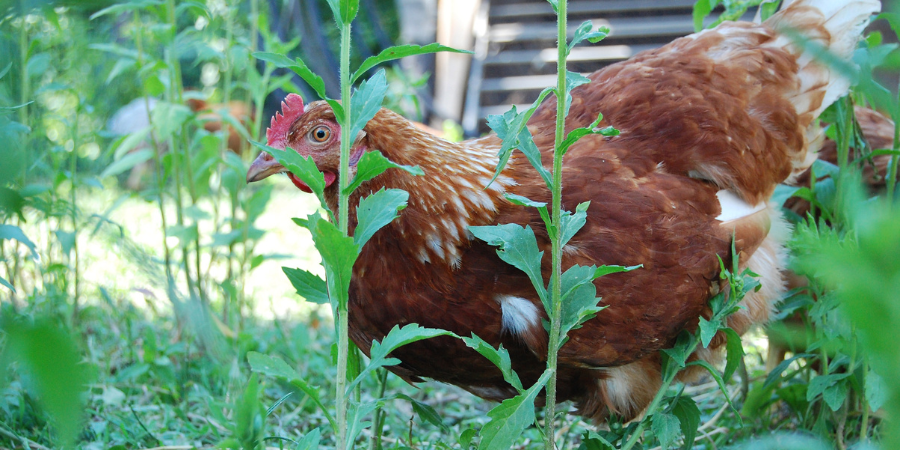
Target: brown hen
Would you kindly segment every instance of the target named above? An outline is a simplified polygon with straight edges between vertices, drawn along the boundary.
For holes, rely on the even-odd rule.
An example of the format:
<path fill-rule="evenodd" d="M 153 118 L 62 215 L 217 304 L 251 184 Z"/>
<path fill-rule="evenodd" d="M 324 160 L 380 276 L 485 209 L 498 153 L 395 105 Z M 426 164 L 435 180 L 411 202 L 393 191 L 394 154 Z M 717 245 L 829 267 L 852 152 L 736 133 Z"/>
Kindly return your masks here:
<path fill-rule="evenodd" d="M 591 83 L 575 89 L 567 129 L 588 126 L 602 111 L 606 124 L 621 130 L 619 137 L 587 136 L 568 149 L 563 170 L 563 207 L 571 211 L 579 203 L 591 200 L 586 224 L 563 250 L 563 265 L 643 264 L 643 269 L 601 277 L 595 283 L 606 309 L 571 334 L 559 357 L 558 401 L 573 400 L 580 414 L 602 421 L 611 411 L 631 420 L 645 408 L 660 385 L 659 350 L 671 346 L 681 329 L 695 329 L 710 297 L 720 289 L 718 256 L 728 261 L 733 235 L 744 266 L 761 275 L 762 289 L 745 297 L 743 309 L 729 318 L 729 325 L 741 334 L 753 324 L 766 321 L 773 303 L 782 293 L 783 244 L 789 231 L 777 208 L 766 203 L 776 185 L 809 166 L 808 142 L 820 133 L 814 121 L 825 107 L 846 92 L 849 82 L 813 60 L 778 30 L 795 29 L 845 59 L 850 55 L 869 16 L 881 7 L 876 0 L 799 0 L 763 24 L 729 23 L 681 39 L 590 75 Z M 503 194 L 516 194 L 540 201 L 550 200 L 546 187 L 525 158 L 514 155 L 498 179 L 486 188 L 497 163 L 500 140 L 494 136 L 453 144 L 421 131 L 396 114 L 382 108 L 352 144 L 351 173 L 362 152 L 376 148 L 395 163 L 420 166 L 427 176 L 419 177 L 391 170 L 362 185 L 351 198 L 351 231 L 359 198 L 386 186 L 409 191 L 409 205 L 396 220 L 373 236 L 354 265 L 349 307 L 350 336 L 365 353 L 395 325 L 413 323 L 466 335 L 475 333 L 489 343 L 509 349 L 514 367 L 527 387 L 544 371 L 547 342 L 543 308 L 526 275 L 500 260 L 494 248 L 473 238 L 467 227 L 505 223 L 530 224 L 544 253 L 543 276 L 549 278 L 550 244 L 542 221 L 533 209 L 512 205 Z M 393 353 L 403 363 L 390 369 L 410 382 L 426 377 L 454 384 L 486 399 L 500 400 L 517 394 L 492 364 L 455 338 L 440 337 L 404 346 Z M 328 104 L 316 101 L 305 107 L 299 96 L 289 96 L 268 132 L 269 145 L 310 155 L 325 175 L 328 206 L 336 212 L 340 129 Z M 551 97 L 527 123 L 547 165 L 552 161 L 556 104 Z M 286 170 L 265 153 L 249 169 L 247 180 L 255 181 Z M 703 349 L 695 357 L 715 361 L 717 351 Z M 299 188 L 309 190 L 298 178 L 289 175 Z"/>

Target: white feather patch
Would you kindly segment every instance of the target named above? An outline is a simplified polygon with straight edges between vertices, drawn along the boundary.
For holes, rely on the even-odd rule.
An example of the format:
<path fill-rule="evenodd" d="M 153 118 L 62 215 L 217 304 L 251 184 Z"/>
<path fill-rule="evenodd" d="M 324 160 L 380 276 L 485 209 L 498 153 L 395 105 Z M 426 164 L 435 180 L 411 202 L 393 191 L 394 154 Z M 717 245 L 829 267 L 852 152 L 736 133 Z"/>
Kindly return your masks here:
<path fill-rule="evenodd" d="M 538 326 L 540 323 L 540 316 L 537 307 L 530 301 L 524 298 L 520 297 L 505 295 L 499 295 L 494 298 L 501 304 L 502 316 L 502 329 L 516 335 L 522 336 L 527 332 L 530 327 Z"/>
<path fill-rule="evenodd" d="M 715 218 L 723 222 L 727 222 L 751 215 L 765 209 L 767 204 L 763 201 L 757 205 L 751 205 L 738 197 L 730 191 L 726 190 L 719 190 L 716 195 L 721 207 L 721 214 Z"/>

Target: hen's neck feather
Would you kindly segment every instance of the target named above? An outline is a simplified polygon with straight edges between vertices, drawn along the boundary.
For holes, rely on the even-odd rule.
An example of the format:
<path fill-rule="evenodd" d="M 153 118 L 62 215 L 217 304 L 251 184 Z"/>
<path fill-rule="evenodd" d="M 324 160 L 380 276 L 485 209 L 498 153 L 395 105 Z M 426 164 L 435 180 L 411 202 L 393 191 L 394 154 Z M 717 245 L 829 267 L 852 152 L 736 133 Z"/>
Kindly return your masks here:
<path fill-rule="evenodd" d="M 516 182 L 508 176 L 502 175 L 485 189 L 495 171 L 500 141 L 494 136 L 458 143 L 453 143 L 425 132 L 395 113 L 383 108 L 365 128 L 369 150 L 379 150 L 390 160 L 400 164 L 420 167 L 426 175 L 415 176 L 398 169 L 391 169 L 360 187 L 350 204 L 357 205 L 360 197 L 370 195 L 382 187 L 401 189 L 409 193 L 408 207 L 400 212 L 400 217 L 374 236 L 369 245 L 380 246 L 386 245 L 410 253 L 406 256 L 421 263 L 454 268 L 459 266 L 462 253 L 471 238 L 468 226 L 493 224 L 499 206 L 506 201 L 502 194 Z M 402 240 L 404 245 L 393 246 L 391 240 Z"/>

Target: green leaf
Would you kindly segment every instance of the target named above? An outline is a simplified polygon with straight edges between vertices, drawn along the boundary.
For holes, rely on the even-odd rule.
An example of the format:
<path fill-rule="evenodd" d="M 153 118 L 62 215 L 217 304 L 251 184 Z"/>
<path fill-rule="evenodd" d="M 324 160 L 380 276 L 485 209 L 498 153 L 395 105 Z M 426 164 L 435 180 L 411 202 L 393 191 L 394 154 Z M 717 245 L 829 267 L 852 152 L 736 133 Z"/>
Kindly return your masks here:
<path fill-rule="evenodd" d="M 0 285 L 2 285 L 6 287 L 11 290 L 13 294 L 16 294 L 17 292 L 13 285 L 8 281 L 2 277 L 0 277 Z"/>
<path fill-rule="evenodd" d="M 563 141 L 560 145 L 560 151 L 565 155 L 571 145 L 575 143 L 584 136 L 592 134 L 600 134 L 609 133 L 603 129 L 599 129 L 598 127 L 603 118 L 603 114 L 598 114 L 598 117 L 588 126 L 575 129 L 568 133 Z"/>
<path fill-rule="evenodd" d="M 303 60 L 299 58 L 292 60 L 283 55 L 274 53 L 262 52 L 254 52 L 252 55 L 258 59 L 271 63 L 280 68 L 287 68 L 291 70 L 301 77 L 316 93 L 321 99 L 327 99 L 324 80 L 310 69 Z"/>
<path fill-rule="evenodd" d="M 351 97 L 351 139 L 355 139 L 358 134 L 365 126 L 377 113 L 381 108 L 387 89 L 385 71 L 382 69 L 366 81 L 362 82 L 359 88 Z"/>
<path fill-rule="evenodd" d="M 37 260 L 39 257 L 36 246 L 24 233 L 18 226 L 5 224 L 0 224 L 0 240 L 16 240 L 23 244 L 31 251 L 33 259 Z"/>
<path fill-rule="evenodd" d="M 434 408 L 427 404 L 421 402 L 403 394 L 396 394 L 392 397 L 409 401 L 414 411 L 422 419 L 440 428 L 445 432 L 450 431 L 450 428 L 445 424 L 440 416 Z"/>
<path fill-rule="evenodd" d="M 615 446 L 605 438 L 594 431 L 586 431 L 582 436 L 582 446 L 579 447 L 579 450 L 615 450 Z"/>
<path fill-rule="evenodd" d="M 354 232 L 353 240 L 360 250 L 376 232 L 398 217 L 398 212 L 406 208 L 409 196 L 408 192 L 398 189 L 388 189 L 382 188 L 376 193 L 361 199 L 356 211 L 358 224 Z"/>
<path fill-rule="evenodd" d="M 346 450 L 351 450 L 355 448 L 355 443 L 362 430 L 369 427 L 372 424 L 364 419 L 384 404 L 383 401 L 369 402 L 358 403 L 354 401 L 350 401 L 348 405 L 347 417 L 348 421 Z"/>
<path fill-rule="evenodd" d="M 847 397 L 848 389 L 847 383 L 843 381 L 839 381 L 825 389 L 823 393 L 823 399 L 833 412 L 840 409 Z"/>
<path fill-rule="evenodd" d="M 344 236 L 333 223 L 322 220 L 317 214 L 311 214 L 308 219 L 315 246 L 322 257 L 326 273 L 326 279 L 329 296 L 334 307 L 345 311 L 348 300 L 349 286 L 352 274 L 352 268 L 359 254 L 359 248 L 352 237 Z"/>
<path fill-rule="evenodd" d="M 524 388 L 518 376 L 511 366 L 511 360 L 508 351 L 501 345 L 497 349 L 473 333 L 471 337 L 461 337 L 467 346 L 475 350 L 490 361 L 501 370 L 504 379 L 520 393 L 524 392 Z"/>
<path fill-rule="evenodd" d="M 561 246 L 565 246 L 568 242 L 586 223 L 587 210 L 590 204 L 590 200 L 577 205 L 575 214 L 568 211 L 563 211 L 561 218 L 561 225 L 560 227 L 562 235 Z"/>
<path fill-rule="evenodd" d="M 513 148 L 518 148 L 522 151 L 550 188 L 550 174 L 541 164 L 540 153 L 534 144 L 531 134 L 527 129 L 526 124 L 541 103 L 555 89 L 547 87 L 543 90 L 535 101 L 523 113 L 518 113 L 515 106 L 501 115 L 491 115 L 487 117 L 487 124 L 497 135 L 502 141 L 501 148 L 498 152 L 499 158 L 498 164 L 493 177 L 488 185 L 496 179 L 505 167 Z"/>
<path fill-rule="evenodd" d="M 256 352 L 251 351 L 247 353 L 247 359 L 252 371 L 273 377 L 283 379 L 310 397 L 323 413 L 331 424 L 332 428 L 336 430 L 336 424 L 327 409 L 321 401 L 319 393 L 319 387 L 310 385 L 304 380 L 300 376 L 296 371 L 279 358 L 266 355 Z"/>
<path fill-rule="evenodd" d="M 554 13 L 558 15 L 559 14 L 558 7 L 558 0 L 548 0 L 548 1 L 553 9 Z"/>
<path fill-rule="evenodd" d="M 298 440 L 293 450 L 316 450 L 320 448 L 321 436 L 321 432 L 319 428 L 316 428 L 309 432 L 302 438 Z"/>
<path fill-rule="evenodd" d="M 118 3 L 96 12 L 89 17 L 92 20 L 105 15 L 117 15 L 123 12 L 146 9 L 151 6 L 156 6 L 164 4 L 162 0 L 140 0 Z"/>
<path fill-rule="evenodd" d="M 156 103 L 151 112 L 152 120 L 155 128 L 162 139 L 163 139 L 180 131 L 182 126 L 195 115 L 190 108 L 184 105 L 176 104 L 161 101 Z"/>
<path fill-rule="evenodd" d="M 245 389 L 236 402 L 234 425 L 235 436 L 241 444 L 241 448 L 248 449 L 257 449 L 262 440 L 264 429 L 264 420 L 263 409 L 259 399 L 260 389 L 261 391 L 258 374 L 252 373 Z"/>
<path fill-rule="evenodd" d="M 672 414 L 660 412 L 658 412 L 652 416 L 651 431 L 659 440 L 662 450 L 667 450 L 677 437 L 681 424 L 679 418 Z"/>
<path fill-rule="evenodd" d="M 535 422 L 535 398 L 547 382 L 553 372 L 548 369 L 533 386 L 518 396 L 506 400 L 488 412 L 488 416 L 491 420 L 481 428 L 481 441 L 479 445 L 479 450 L 507 450 L 520 438 L 524 430 Z"/>
<path fill-rule="evenodd" d="M 888 392 L 887 387 L 883 379 L 876 373 L 870 370 L 866 376 L 865 383 L 865 396 L 869 407 L 872 411 L 876 411 L 884 405 L 888 397 Z"/>
<path fill-rule="evenodd" d="M 583 323 L 592 318 L 605 307 L 599 307 L 598 304 L 601 299 L 596 296 L 596 286 L 592 283 L 588 282 L 580 285 L 573 290 L 567 297 L 565 301 L 562 305 L 561 314 L 561 321 L 560 336 L 566 336 L 570 330 L 579 328 Z M 565 339 L 560 339 L 560 348 L 564 345 Z M 563 283 L 565 283 L 565 273 L 563 276 Z M 573 265 L 568 272 L 575 268 Z"/>
<path fill-rule="evenodd" d="M 76 244 L 76 232 L 69 232 L 61 230 L 56 230 L 54 232 L 60 244 L 61 248 L 63 254 L 68 256 Z"/>
<path fill-rule="evenodd" d="M 850 375 L 849 373 L 837 373 L 839 374 L 820 375 L 814 378 L 810 381 L 808 390 L 807 391 L 807 401 L 811 402 L 815 400 L 818 396 L 823 394 L 828 388 L 837 384 L 837 383 Z"/>
<path fill-rule="evenodd" d="M 684 445 L 681 447 L 685 450 L 693 448 L 693 444 L 700 424 L 701 413 L 695 402 L 691 397 L 681 395 L 677 400 L 673 406 L 671 411 L 674 416 L 678 418 L 682 433 L 684 436 Z"/>
<path fill-rule="evenodd" d="M 699 323 L 701 342 L 704 348 L 708 348 L 709 344 L 711 340 L 715 335 L 719 328 L 720 321 L 716 320 L 708 321 L 705 318 L 701 317 L 699 319 Z"/>
<path fill-rule="evenodd" d="M 548 212 L 547 207 L 545 202 L 538 202 L 516 194 L 507 194 L 509 193 L 503 195 L 507 200 L 516 205 L 522 206 L 533 207 L 537 208 L 542 219 L 548 231 L 548 233 L 552 240 L 556 234 L 556 226 L 553 224 Z"/>
<path fill-rule="evenodd" d="M 295 269 L 286 267 L 282 267 L 283 271 L 288 278 L 298 294 L 310 302 L 318 304 L 327 304 L 329 299 L 327 292 L 327 283 L 318 276 L 299 268 Z"/>
<path fill-rule="evenodd" d="M 723 379 L 726 381 L 730 380 L 742 360 L 745 353 L 743 349 L 740 335 L 734 330 L 730 328 L 725 328 L 723 329 L 727 339 L 726 344 L 726 364 L 723 375 Z"/>
<path fill-rule="evenodd" d="M 110 164 L 98 177 L 103 178 L 117 175 L 153 158 L 154 154 L 152 150 L 145 149 L 126 154 L 126 155 Z"/>
<path fill-rule="evenodd" d="M 357 79 L 370 69 L 382 63 L 393 60 L 409 56 L 439 52 L 472 53 L 471 51 L 457 49 L 445 46 L 438 43 L 434 43 L 423 46 L 409 44 L 390 47 L 383 50 L 377 55 L 369 57 L 364 61 L 356 71 L 351 78 L 351 84 L 356 82 Z"/>
<path fill-rule="evenodd" d="M 340 0 L 341 16 L 344 24 L 348 24 L 352 22 L 355 18 L 358 13 L 359 7 L 359 0 Z"/>
<path fill-rule="evenodd" d="M 378 368 L 388 366 L 399 364 L 401 361 L 395 358 L 389 358 L 388 355 L 398 348 L 411 343 L 438 336 L 453 335 L 450 331 L 421 327 L 417 324 L 413 323 L 402 327 L 395 325 L 391 330 L 381 341 L 373 340 L 370 350 L 370 362 L 360 373 L 353 382 L 347 386 L 347 391 L 348 395 L 352 392 L 353 388 L 364 379 L 367 374 Z"/>
<path fill-rule="evenodd" d="M 759 5 L 760 11 L 760 17 L 761 21 L 765 21 L 777 12 L 780 0 L 765 0 Z"/>
<path fill-rule="evenodd" d="M 75 439 L 80 431 L 85 408 L 81 399 L 89 382 L 88 373 L 73 339 L 60 324 L 40 319 L 34 323 L 27 323 L 23 320 L 5 318 L 0 327 L 6 335 L 5 346 L 0 357 L 0 370 L 7 371 L 10 364 L 15 361 L 21 370 L 25 370 L 30 374 L 29 378 L 43 408 L 53 420 L 59 439 L 56 443 L 57 448 L 74 448 Z"/>
<path fill-rule="evenodd" d="M 572 39 L 567 48 L 567 56 L 576 45 L 586 40 L 592 43 L 596 43 L 608 36 L 609 32 L 609 27 L 600 27 L 596 30 L 592 32 L 593 24 L 589 20 L 582 23 L 576 30 Z"/>
<path fill-rule="evenodd" d="M 394 168 L 403 170 L 413 175 L 419 176 L 424 175 L 422 169 L 417 166 L 400 165 L 391 161 L 387 158 L 378 150 L 364 152 L 357 165 L 357 173 L 351 182 L 344 191 L 345 194 L 349 194 L 356 190 L 361 184 L 374 178 L 386 171 L 386 170 Z"/>
<path fill-rule="evenodd" d="M 570 108 L 572 104 L 572 100 L 571 91 L 582 85 L 590 83 L 590 79 L 576 72 L 566 70 L 566 98 L 567 96 L 566 106 L 564 114 L 568 116 Z"/>
<path fill-rule="evenodd" d="M 815 356 L 814 354 L 806 353 L 802 353 L 793 356 L 781 362 L 768 374 L 763 386 L 767 387 L 781 380 L 781 375 L 788 367 L 791 363 L 800 358 L 809 358 Z"/>
<path fill-rule="evenodd" d="M 497 254 L 502 260 L 526 273 L 543 303 L 547 304 L 548 294 L 541 273 L 541 260 L 544 252 L 539 251 L 533 230 L 527 224 L 524 228 L 516 224 L 502 224 L 494 226 L 470 226 L 469 229 L 474 236 L 484 241 L 490 245 L 499 247 Z"/>
<path fill-rule="evenodd" d="M 273 156 L 278 162 L 307 185 L 318 198 L 323 209 L 331 215 L 324 197 L 324 191 L 325 185 L 324 174 L 318 169 L 312 156 L 304 157 L 295 151 L 288 149 L 284 150 L 278 149 L 256 141 L 249 141 L 255 146 L 261 150 L 266 152 Z"/>
<path fill-rule="evenodd" d="M 728 393 L 726 385 L 719 372 L 708 362 L 703 360 L 696 360 L 687 364 L 687 366 L 699 366 L 705 368 L 718 385 L 732 409 L 736 412 L 738 411 Z"/>
<path fill-rule="evenodd" d="M 460 436 L 457 441 L 459 443 L 462 450 L 469 450 L 472 441 L 477 434 L 476 430 L 472 428 L 468 428 L 460 434 Z"/>
<path fill-rule="evenodd" d="M 341 13 L 341 0 L 327 0 L 328 5 L 332 11 L 333 17 L 336 23 L 339 28 L 343 25 L 343 17 Z"/>

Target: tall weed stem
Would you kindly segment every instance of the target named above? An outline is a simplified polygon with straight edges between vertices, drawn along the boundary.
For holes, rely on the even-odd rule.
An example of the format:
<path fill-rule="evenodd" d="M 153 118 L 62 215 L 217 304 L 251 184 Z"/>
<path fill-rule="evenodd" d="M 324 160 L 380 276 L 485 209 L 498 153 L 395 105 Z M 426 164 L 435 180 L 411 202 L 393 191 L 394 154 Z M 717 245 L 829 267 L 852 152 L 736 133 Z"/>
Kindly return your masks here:
<path fill-rule="evenodd" d="M 561 275 L 562 233 L 557 231 L 553 236 L 551 253 L 553 270 L 551 292 L 551 300 L 552 312 L 550 316 L 551 329 L 549 335 L 547 366 L 552 373 L 546 387 L 545 431 L 544 436 L 546 450 L 555 450 L 554 435 L 558 354 L 561 326 Z M 558 34 L 557 89 L 556 87 L 557 108 L 552 185 L 552 208 L 553 220 L 556 230 L 560 230 L 562 213 L 561 201 L 562 189 L 562 166 L 563 152 L 559 151 L 564 139 L 567 96 L 566 91 L 567 23 L 567 0 L 560 0 L 558 4 L 557 27 Z"/>
<path fill-rule="evenodd" d="M 341 128 L 339 183 L 339 207 L 338 213 L 339 229 L 344 236 L 348 234 L 349 194 L 344 191 L 349 184 L 349 158 L 351 142 L 351 103 L 350 58 L 351 22 L 342 23 L 341 31 L 340 77 L 342 105 L 344 112 L 344 118 Z M 349 335 L 348 308 L 347 302 L 343 301 L 337 307 L 338 321 L 338 361 L 336 387 L 336 421 L 338 425 L 338 448 L 342 450 L 347 448 L 347 401 L 346 390 L 349 349 Z"/>

